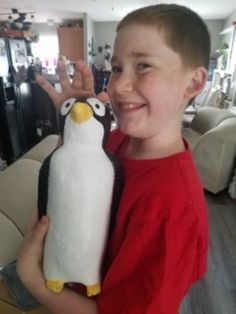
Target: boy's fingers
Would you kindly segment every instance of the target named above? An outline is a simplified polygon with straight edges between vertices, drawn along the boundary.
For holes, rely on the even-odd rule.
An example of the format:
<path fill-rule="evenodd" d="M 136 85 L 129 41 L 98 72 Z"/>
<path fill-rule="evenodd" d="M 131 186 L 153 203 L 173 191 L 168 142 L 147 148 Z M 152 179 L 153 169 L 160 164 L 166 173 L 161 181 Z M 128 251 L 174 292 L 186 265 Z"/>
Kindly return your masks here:
<path fill-rule="evenodd" d="M 93 91 L 93 77 L 91 69 L 81 60 L 77 61 L 75 64 L 76 73 L 77 72 L 81 73 L 82 83 L 83 90 L 90 91 L 94 92 Z"/>
<path fill-rule="evenodd" d="M 98 94 L 97 97 L 99 100 L 105 103 L 109 103 L 110 102 L 109 99 L 108 94 L 106 92 L 102 92 Z"/>
<path fill-rule="evenodd" d="M 60 103 L 60 95 L 54 88 L 46 79 L 39 75 L 36 75 L 36 81 L 41 87 L 49 96 L 52 100 L 54 104 L 58 107 Z"/>
<path fill-rule="evenodd" d="M 87 91 L 91 91 L 93 95 L 94 93 L 94 83 L 93 76 L 91 70 L 87 67 L 83 69 L 82 73 L 83 83 L 83 88 Z"/>
<path fill-rule="evenodd" d="M 76 65 L 75 68 L 75 70 L 73 79 L 72 84 L 72 88 L 79 90 L 82 88 L 82 77 L 81 73 L 78 69 Z"/>
<path fill-rule="evenodd" d="M 69 77 L 67 73 L 66 66 L 64 62 L 60 60 L 59 59 L 58 66 L 58 72 L 61 88 L 63 92 L 67 92 L 71 87 Z"/>
<path fill-rule="evenodd" d="M 49 217 L 47 216 L 43 216 L 36 226 L 35 230 L 34 231 L 34 236 L 33 234 L 34 240 L 38 243 L 43 243 L 44 240 L 48 230 L 49 226 Z"/>
<path fill-rule="evenodd" d="M 88 97 L 94 95 L 93 82 L 93 78 L 92 73 L 90 70 L 90 69 L 83 61 L 79 60 L 80 61 L 75 62 L 75 71 L 72 86 L 72 88 L 79 91 L 78 95 L 84 97 L 82 96 Z"/>
<path fill-rule="evenodd" d="M 56 109 L 60 109 L 61 105 L 66 98 L 73 97 L 90 97 L 94 95 L 93 77 L 90 69 L 84 62 L 80 60 L 75 63 L 75 72 L 72 84 L 67 73 L 66 66 L 64 62 L 60 60 L 58 63 L 58 73 L 60 81 L 61 89 L 61 93 L 57 92 L 55 89 L 46 79 L 39 75 L 36 76 L 36 81 L 41 87 L 49 96 L 52 100 L 56 108 Z"/>
<path fill-rule="evenodd" d="M 61 73 L 59 73 L 60 84 L 61 86 L 62 92 L 66 93 L 67 92 L 71 89 L 71 86 L 68 75 L 66 74 L 68 73 L 63 72 Z"/>
<path fill-rule="evenodd" d="M 85 68 L 90 68 L 83 62 L 85 61 L 79 60 L 75 62 L 75 71 L 82 73 Z"/>
<path fill-rule="evenodd" d="M 52 91 L 55 91 L 52 85 L 42 76 L 38 74 L 36 76 L 36 81 L 38 84 L 39 85 L 48 93 L 51 94 Z"/>

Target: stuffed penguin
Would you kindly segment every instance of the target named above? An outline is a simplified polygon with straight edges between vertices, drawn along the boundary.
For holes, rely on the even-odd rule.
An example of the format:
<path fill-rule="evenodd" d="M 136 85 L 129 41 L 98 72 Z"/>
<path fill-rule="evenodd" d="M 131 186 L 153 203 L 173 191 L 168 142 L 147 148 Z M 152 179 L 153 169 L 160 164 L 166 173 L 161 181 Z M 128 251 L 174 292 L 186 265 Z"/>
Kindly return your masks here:
<path fill-rule="evenodd" d="M 48 233 L 45 241 L 43 267 L 47 288 L 56 293 L 61 292 L 65 283 L 81 283 L 86 286 L 88 297 L 100 293 L 100 270 L 110 223 L 114 218 L 123 185 L 122 169 L 116 159 L 107 152 L 105 148 L 111 125 L 112 116 L 109 108 L 96 98 L 88 98 L 85 103 L 73 98 L 65 101 L 60 109 L 60 120 L 62 128 L 62 143 L 43 163 L 39 173 L 38 198 L 39 217 L 46 214 L 50 216 L 50 224 Z"/>

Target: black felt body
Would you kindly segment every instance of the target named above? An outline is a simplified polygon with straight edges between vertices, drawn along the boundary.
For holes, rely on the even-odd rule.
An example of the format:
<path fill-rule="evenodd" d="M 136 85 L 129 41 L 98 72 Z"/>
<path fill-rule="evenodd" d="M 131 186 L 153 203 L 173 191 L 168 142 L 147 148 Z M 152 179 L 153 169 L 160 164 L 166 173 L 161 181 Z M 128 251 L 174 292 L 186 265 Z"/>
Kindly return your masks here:
<path fill-rule="evenodd" d="M 38 214 L 40 220 L 41 218 L 41 217 L 47 214 L 48 191 L 49 181 L 49 175 L 50 163 L 53 152 L 45 159 L 41 167 L 39 172 L 38 185 L 38 203 L 37 201 L 38 209 Z"/>

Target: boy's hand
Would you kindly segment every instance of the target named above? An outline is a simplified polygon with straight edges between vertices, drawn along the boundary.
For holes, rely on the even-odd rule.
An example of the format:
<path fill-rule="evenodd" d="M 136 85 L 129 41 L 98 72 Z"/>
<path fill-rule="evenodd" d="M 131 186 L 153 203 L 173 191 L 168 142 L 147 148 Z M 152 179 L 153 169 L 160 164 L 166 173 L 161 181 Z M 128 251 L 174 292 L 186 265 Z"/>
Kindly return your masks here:
<path fill-rule="evenodd" d="M 25 287 L 39 302 L 39 303 L 45 307 L 46 313 L 62 314 L 75 313 L 73 314 L 83 313 L 98 314 L 97 306 L 94 300 L 90 298 L 82 296 L 70 289 L 64 289 L 59 295 L 52 292 L 47 288 L 42 270 L 42 259 L 45 236 L 46 236 L 49 226 L 49 218 L 45 215 L 39 222 L 37 216 L 37 212 L 35 212 L 31 219 L 26 231 L 25 237 L 19 253 L 17 264 L 17 273 L 22 283 Z"/>
<path fill-rule="evenodd" d="M 42 257 L 43 253 L 44 241 L 49 225 L 49 218 L 45 215 L 39 222 L 37 216 L 37 212 L 36 210 L 31 218 L 26 230 L 25 236 L 21 247 L 18 255 L 17 266 L 17 272 L 20 279 L 25 286 L 28 290 L 32 290 L 41 284 L 44 284 L 44 277 L 42 271 Z"/>
<path fill-rule="evenodd" d="M 66 99 L 75 97 L 79 97 L 84 98 L 94 96 L 94 92 L 93 77 L 91 70 L 82 60 L 75 62 L 75 70 L 74 77 L 71 83 L 66 70 L 65 62 L 61 61 L 58 62 L 58 73 L 60 81 L 62 93 L 57 92 L 54 88 L 46 79 L 39 75 L 36 76 L 36 81 L 48 94 L 54 103 L 57 110 L 59 110 L 61 105 Z"/>

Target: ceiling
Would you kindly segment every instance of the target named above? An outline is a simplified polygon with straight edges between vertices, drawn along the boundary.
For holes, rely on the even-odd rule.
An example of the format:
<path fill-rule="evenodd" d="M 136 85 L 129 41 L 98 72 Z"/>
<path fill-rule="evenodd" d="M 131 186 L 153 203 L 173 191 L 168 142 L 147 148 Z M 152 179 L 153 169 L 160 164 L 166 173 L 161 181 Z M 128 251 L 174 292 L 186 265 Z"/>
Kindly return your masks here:
<path fill-rule="evenodd" d="M 132 10 L 148 5 L 155 4 L 159 2 L 154 0 L 68 0 L 64 1 L 60 0 L 0 0 L 0 20 L 8 20 L 8 13 L 11 13 L 11 8 L 16 8 L 20 12 L 34 12 L 34 22 L 47 22 L 47 20 L 54 20 L 54 22 L 61 22 L 66 19 L 76 19 L 81 18 L 83 12 L 87 12 L 90 17 L 95 21 L 118 21 L 126 14 Z M 161 3 L 176 3 L 190 7 L 205 19 L 224 19 L 236 9 L 236 4 L 235 0 L 180 0 L 174 1 L 162 0 Z"/>

